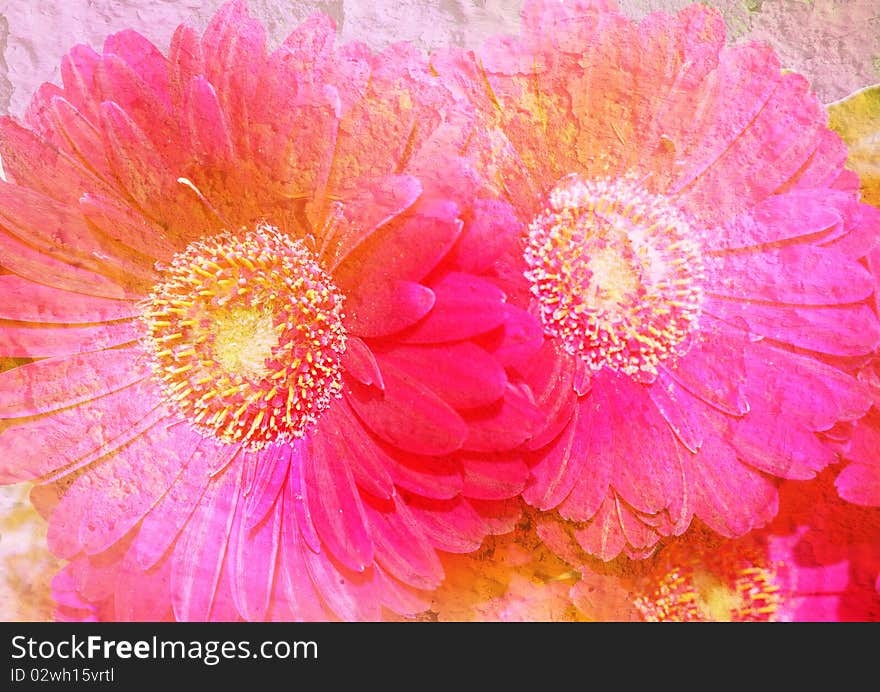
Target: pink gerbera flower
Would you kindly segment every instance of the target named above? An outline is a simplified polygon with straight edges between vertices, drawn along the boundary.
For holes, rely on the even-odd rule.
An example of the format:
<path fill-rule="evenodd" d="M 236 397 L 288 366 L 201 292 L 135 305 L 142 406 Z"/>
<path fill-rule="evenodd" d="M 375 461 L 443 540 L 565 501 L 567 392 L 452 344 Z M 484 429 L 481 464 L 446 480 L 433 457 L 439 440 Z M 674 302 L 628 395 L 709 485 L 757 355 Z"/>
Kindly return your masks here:
<path fill-rule="evenodd" d="M 827 472 L 813 482 L 786 481 L 780 488 L 780 514 L 769 526 L 739 540 L 722 540 L 698 528 L 662 547 L 647 561 L 592 564 L 571 545 L 556 546 L 572 560 L 580 562 L 583 578 L 571 590 L 572 601 L 588 616 L 616 620 L 687 621 L 880 621 L 880 591 L 876 580 L 880 569 L 880 509 L 856 507 L 841 500 L 834 490 L 833 475 Z M 609 612 L 604 603 L 612 601 L 617 609 Z"/>
<path fill-rule="evenodd" d="M 720 534 L 737 537 L 773 518 L 777 508 L 776 477 L 808 479 L 836 458 L 821 433 L 864 414 L 870 402 L 865 389 L 842 369 L 845 359 L 870 353 L 880 340 L 880 326 L 868 302 L 875 288 L 861 260 L 880 234 L 880 212 L 859 202 L 856 176 L 842 169 L 847 153 L 802 76 L 783 70 L 770 48 L 756 44 L 726 47 L 722 17 L 700 5 L 675 15 L 653 14 L 637 25 L 604 2 L 533 0 L 525 4 L 522 36 L 489 41 L 477 54 L 453 52 L 436 56 L 435 67 L 477 107 L 487 134 L 471 139 L 468 152 L 514 207 L 522 230 L 522 248 L 498 264 L 511 301 L 530 309 L 542 325 L 546 343 L 524 373 L 545 415 L 546 425 L 530 440 L 532 480 L 523 496 L 538 509 L 556 511 L 585 550 L 604 559 L 649 553 L 660 537 L 682 533 L 695 515 Z"/>
<path fill-rule="evenodd" d="M 38 479 L 31 499 L 49 521 L 49 546 L 70 562 L 54 585 L 68 613 L 119 619 L 379 619 L 384 606 L 404 615 L 425 608 L 419 592 L 437 586 L 443 574 L 436 551 L 472 551 L 487 533 L 508 529 L 529 470 L 517 455 L 494 456 L 525 441 L 534 415 L 528 395 L 508 382 L 505 368 L 528 354 L 527 318 L 484 273 L 504 246 L 505 212 L 446 147 L 460 110 L 419 54 L 402 44 L 375 56 L 359 43 L 335 48 L 333 22 L 319 15 L 297 28 L 278 49 L 267 52 L 263 27 L 236 1 L 220 10 L 201 37 L 184 25 L 174 34 L 168 58 L 134 31 L 110 36 L 102 53 L 77 45 L 61 63 L 63 86 L 43 85 L 22 122 L 0 122 L 2 251 L 0 352 L 34 361 L 0 375 L 0 416 L 12 424 L 0 434 L 0 474 L 4 483 Z"/>

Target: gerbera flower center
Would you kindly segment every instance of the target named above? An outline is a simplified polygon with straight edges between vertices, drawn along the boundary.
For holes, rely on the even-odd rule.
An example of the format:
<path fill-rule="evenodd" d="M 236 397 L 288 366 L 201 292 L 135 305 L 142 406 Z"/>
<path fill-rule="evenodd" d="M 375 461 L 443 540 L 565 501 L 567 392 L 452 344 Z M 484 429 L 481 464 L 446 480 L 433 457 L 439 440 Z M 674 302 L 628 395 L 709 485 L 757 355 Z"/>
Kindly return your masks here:
<path fill-rule="evenodd" d="M 775 569 L 748 561 L 742 561 L 735 564 L 726 565 L 723 575 L 694 565 L 677 566 L 669 570 L 658 582 L 654 591 L 637 597 L 634 603 L 647 621 L 770 621 L 774 619 L 781 605 L 781 597 Z"/>
<path fill-rule="evenodd" d="M 703 264 L 690 222 L 666 198 L 646 192 L 638 183 L 627 179 L 598 179 L 586 181 L 574 175 L 563 178 L 550 193 L 548 204 L 531 222 L 524 255 L 529 268 L 525 274 L 536 297 L 545 331 L 560 340 L 565 350 L 583 359 L 593 371 L 606 367 L 643 379 L 653 379 L 660 361 L 684 352 L 699 317 L 702 298 Z"/>
<path fill-rule="evenodd" d="M 340 358 L 347 346 L 342 313 L 343 298 L 305 245 L 269 226 L 259 226 L 255 231 L 234 235 L 228 232 L 191 244 L 164 269 L 164 276 L 148 297 L 142 315 L 148 336 L 145 340 L 156 375 L 172 405 L 196 427 L 225 442 L 239 442 L 258 449 L 276 440 L 300 437 L 341 391 Z"/>

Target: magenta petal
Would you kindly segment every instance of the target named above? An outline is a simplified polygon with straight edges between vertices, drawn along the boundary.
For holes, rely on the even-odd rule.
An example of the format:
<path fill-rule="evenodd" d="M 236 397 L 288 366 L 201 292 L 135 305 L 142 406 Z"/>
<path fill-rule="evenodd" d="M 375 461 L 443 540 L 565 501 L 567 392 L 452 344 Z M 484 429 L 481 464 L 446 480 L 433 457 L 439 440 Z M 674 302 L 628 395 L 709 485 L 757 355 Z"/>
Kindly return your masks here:
<path fill-rule="evenodd" d="M 377 355 L 380 370 L 384 371 L 389 364 L 410 378 L 428 387 L 450 406 L 459 409 L 468 409 L 487 405 L 501 398 L 505 393 L 507 382 L 505 371 L 490 355 L 474 344 L 465 342 L 440 346 L 397 346 Z"/>
<path fill-rule="evenodd" d="M 321 540 L 333 556 L 352 570 L 362 572 L 372 561 L 373 549 L 360 496 L 354 483 L 351 471 L 345 461 L 348 456 L 344 431 L 333 430 L 329 425 L 322 425 L 310 438 L 305 453 L 300 457 L 303 465 L 303 479 L 309 493 L 307 500 L 312 521 Z"/>
<path fill-rule="evenodd" d="M 475 199 L 472 205 L 472 218 L 467 220 L 458 243 L 450 254 L 450 261 L 463 272 L 482 273 L 490 269 L 495 260 L 521 237 L 523 230 L 522 224 L 516 216 L 513 209 L 510 205 L 497 200 Z"/>
<path fill-rule="evenodd" d="M 475 511 L 470 503 L 462 498 L 459 497 L 447 500 L 432 500 L 424 498 L 408 498 L 407 504 L 414 518 L 432 545 L 441 550 L 456 553 L 467 553 L 479 548 L 485 535 L 489 532 L 487 524 L 480 515 Z"/>
<path fill-rule="evenodd" d="M 44 413 L 87 401 L 115 391 L 144 378 L 149 375 L 138 361 L 136 352 L 131 348 L 82 354 L 64 358 L 53 358 L 37 361 L 0 373 L 0 418 L 22 417 Z"/>
<path fill-rule="evenodd" d="M 474 455 L 461 454 L 457 457 L 461 461 L 463 472 L 463 485 L 461 493 L 464 497 L 480 500 L 503 500 L 516 497 L 525 488 L 529 475 L 528 466 L 519 458 L 508 455 L 498 458 Z"/>
<path fill-rule="evenodd" d="M 345 570 L 333 562 L 326 553 L 315 553 L 301 548 L 301 554 L 311 579 L 315 584 L 320 595 L 332 612 L 344 621 L 378 621 L 382 618 L 381 605 L 375 586 L 375 571 L 371 569 L 364 573 L 355 573 Z"/>
<path fill-rule="evenodd" d="M 462 446 L 462 450 L 482 452 L 501 451 L 518 447 L 529 439 L 541 423 L 540 417 L 530 393 L 523 385 L 515 386 L 508 383 L 502 399 L 482 408 L 467 411 L 468 434 Z"/>
<path fill-rule="evenodd" d="M 744 462 L 761 471 L 778 477 L 803 480 L 813 478 L 820 471 L 837 460 L 837 456 L 827 444 L 823 444 L 812 431 L 803 429 L 796 423 L 788 420 L 780 413 L 775 417 L 769 416 L 767 411 L 754 410 L 744 420 L 734 423 L 730 443 Z"/>
<path fill-rule="evenodd" d="M 745 334 L 740 330 L 723 326 L 707 316 L 701 339 L 691 347 L 687 354 L 677 359 L 673 365 L 667 367 L 668 374 L 679 384 L 696 397 L 711 406 L 731 416 L 741 416 L 748 412 L 749 407 L 743 392 L 743 384 L 746 378 L 744 360 L 750 346 Z"/>
<path fill-rule="evenodd" d="M 403 450 L 416 454 L 441 456 L 453 452 L 461 446 L 467 435 L 467 426 L 458 414 L 424 385 L 389 365 L 383 371 L 386 391 L 382 392 L 353 383 L 348 400 L 354 410 L 367 426 L 383 440 Z"/>
<path fill-rule="evenodd" d="M 389 471 L 396 463 L 367 432 L 348 405 L 341 403 L 326 412 L 324 416 L 328 418 L 327 425 L 334 425 L 339 434 L 347 439 L 348 453 L 345 458 L 351 470 L 355 482 L 360 489 L 378 498 L 387 499 L 394 493 L 394 485 Z"/>
<path fill-rule="evenodd" d="M 240 492 L 241 464 L 236 464 L 211 483 L 177 543 L 172 557 L 171 586 L 171 596 L 175 618 L 179 621 L 206 621 L 212 608 Z"/>
<path fill-rule="evenodd" d="M 544 341 L 543 331 L 538 320 L 524 310 L 505 303 L 502 328 L 493 332 L 485 337 L 481 342 L 486 349 L 491 352 L 502 365 L 513 367 L 522 367 L 528 359 L 536 354 Z"/>
<path fill-rule="evenodd" d="M 575 359 L 565 353 L 552 341 L 546 341 L 541 350 L 529 364 L 529 370 L 526 381 L 534 394 L 536 409 L 540 411 L 546 422 L 543 429 L 537 429 L 529 445 L 529 449 L 538 449 L 553 440 L 567 424 L 577 403 L 577 397 L 573 389 L 577 369 Z"/>
<path fill-rule="evenodd" d="M 696 454 L 702 444 L 703 434 L 703 418 L 701 410 L 702 406 L 692 395 L 664 371 L 660 371 L 653 385 L 648 389 L 652 401 L 680 442 L 692 453 Z"/>
<path fill-rule="evenodd" d="M 173 243 L 161 226 L 151 221 L 129 205 L 121 201 L 99 195 L 88 193 L 79 198 L 79 205 L 82 213 L 109 238 L 137 251 L 150 258 L 169 259 L 173 251 Z"/>
<path fill-rule="evenodd" d="M 426 315 L 434 305 L 435 297 L 430 289 L 420 284 L 407 281 L 400 281 L 374 287 L 372 291 L 350 295 L 345 305 L 346 315 L 346 326 L 352 333 L 362 337 L 378 337 L 397 332 L 412 325 Z"/>
<path fill-rule="evenodd" d="M 232 598 L 238 611 L 245 620 L 252 621 L 263 621 L 267 612 L 272 585 L 274 581 L 279 548 L 282 513 L 282 502 L 278 501 L 265 519 L 254 527 L 249 521 L 247 513 L 240 502 L 237 511 L 240 515 L 230 534 L 229 556 L 230 580 Z"/>
<path fill-rule="evenodd" d="M 342 356 L 341 362 L 346 372 L 365 385 L 373 385 L 381 389 L 385 388 L 374 352 L 361 339 L 349 335 L 345 352 Z"/>
<path fill-rule="evenodd" d="M 4 302 L 0 307 L 0 318 L 4 319 L 30 322 L 67 323 L 89 323 L 118 320 L 136 316 L 139 312 L 137 307 L 131 302 L 88 296 L 42 285 L 11 274 L 0 275 L 0 292 L 4 297 Z"/>
<path fill-rule="evenodd" d="M 405 341 L 413 343 L 439 343 L 461 340 L 490 331 L 502 324 L 506 316 L 504 293 L 492 282 L 473 275 L 457 273 L 450 273 L 430 285 L 436 299 L 433 308 L 428 315 L 404 336 Z"/>
<path fill-rule="evenodd" d="M 313 621 L 326 620 L 330 615 L 320 599 L 306 565 L 303 550 L 309 550 L 300 544 L 293 510 L 288 501 L 290 497 L 285 495 L 283 501 L 281 539 L 270 618 L 274 620 L 295 621 Z"/>
<path fill-rule="evenodd" d="M 405 583 L 417 588 L 432 589 L 438 586 L 443 577 L 443 570 L 436 553 L 401 499 L 395 496 L 380 507 L 368 502 L 365 506 L 374 541 L 377 562 L 392 575 Z"/>
<path fill-rule="evenodd" d="M 429 610 L 432 604 L 429 592 L 422 591 L 400 582 L 377 565 L 375 571 L 376 590 L 381 596 L 383 605 L 395 613 L 406 616 L 413 616 Z"/>

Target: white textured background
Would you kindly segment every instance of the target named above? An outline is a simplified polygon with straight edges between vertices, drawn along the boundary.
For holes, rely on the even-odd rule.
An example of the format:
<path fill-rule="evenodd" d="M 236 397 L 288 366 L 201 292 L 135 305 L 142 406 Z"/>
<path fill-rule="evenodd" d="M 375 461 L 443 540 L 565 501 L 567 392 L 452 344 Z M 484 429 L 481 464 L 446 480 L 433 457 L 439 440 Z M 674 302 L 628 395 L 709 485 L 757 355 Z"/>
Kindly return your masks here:
<path fill-rule="evenodd" d="M 222 0 L 0 0 L 0 113 L 22 114 L 33 90 L 45 81 L 58 81 L 60 58 L 75 43 L 87 43 L 99 50 L 106 35 L 125 28 L 135 28 L 165 50 L 176 26 L 183 21 L 202 29 Z M 718 0 L 705 3 L 719 7 L 725 17 L 731 41 L 759 40 L 772 44 L 784 65 L 807 76 L 822 101 L 834 101 L 859 88 L 880 81 L 880 0 Z M 473 47 L 492 33 L 517 31 L 520 0 L 250 0 L 251 11 L 266 24 L 272 42 L 279 42 L 294 25 L 314 11 L 324 11 L 336 20 L 342 39 L 360 39 L 377 48 L 398 40 L 411 40 L 426 50 L 447 43 Z M 47 581 L 58 565 L 44 550 L 45 524 L 27 505 L 25 487 L 0 488 L 0 620 L 39 620 L 51 617 L 51 605 L 47 596 Z M 690 3 L 686 0 L 620 0 L 621 9 L 635 18 L 656 10 L 674 11 Z"/>

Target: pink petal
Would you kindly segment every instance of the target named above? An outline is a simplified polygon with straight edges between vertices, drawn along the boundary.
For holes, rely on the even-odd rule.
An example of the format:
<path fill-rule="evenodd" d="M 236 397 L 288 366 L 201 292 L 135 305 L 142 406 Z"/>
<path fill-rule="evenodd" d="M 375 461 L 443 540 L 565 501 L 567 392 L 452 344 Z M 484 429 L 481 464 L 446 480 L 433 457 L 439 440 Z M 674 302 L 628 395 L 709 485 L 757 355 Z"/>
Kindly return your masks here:
<path fill-rule="evenodd" d="M 311 519 L 322 542 L 333 556 L 350 569 L 361 572 L 372 562 L 373 550 L 362 503 L 350 470 L 345 461 L 347 457 L 344 431 L 333 430 L 326 426 L 322 426 L 310 437 L 306 453 L 301 456 L 304 483 L 308 490 L 308 502 Z"/>
<path fill-rule="evenodd" d="M 606 562 L 616 557 L 623 551 L 626 544 L 626 538 L 622 528 L 616 499 L 613 494 L 609 494 L 604 501 L 593 519 L 584 527 L 573 531 L 573 534 L 581 548 L 586 552 Z"/>
<path fill-rule="evenodd" d="M 508 384 L 502 399 L 484 407 L 468 411 L 466 420 L 468 428 L 467 437 L 462 445 L 463 450 L 482 452 L 491 452 L 516 448 L 528 440 L 539 426 L 541 422 L 541 415 L 535 406 L 532 398 L 526 387 Z"/>
<path fill-rule="evenodd" d="M 48 416 L 24 419 L 0 432 L 0 478 L 5 484 L 34 479 L 52 472 L 100 449 L 146 418 L 156 407 L 159 400 L 152 384 L 146 383 L 133 387 L 127 387 L 85 403 L 67 408 Z"/>
<path fill-rule="evenodd" d="M 255 478 L 252 485 L 247 491 L 243 511 L 243 522 L 249 530 L 266 518 L 269 513 L 280 502 L 279 497 L 289 474 L 291 449 L 286 443 L 278 443 L 263 450 L 256 458 L 257 465 Z"/>
<path fill-rule="evenodd" d="M 77 45 L 72 48 L 69 53 L 62 58 L 60 70 L 66 95 L 69 101 L 88 118 L 94 122 L 97 118 L 97 110 L 98 104 L 94 82 L 95 75 L 100 57 L 92 48 L 86 45 Z"/>
<path fill-rule="evenodd" d="M 488 528 L 489 535 L 501 535 L 513 531 L 522 518 L 522 504 L 518 497 L 500 501 L 495 500 L 485 501 L 470 498 L 466 500 L 481 517 Z"/>
<path fill-rule="evenodd" d="M 121 301 L 80 294 L 53 288 L 26 280 L 18 276 L 8 274 L 0 276 L 0 292 L 5 298 L 4 304 L 0 306 L 0 318 L 10 320 L 33 322 L 65 323 L 98 322 L 117 320 L 133 317 L 139 314 L 137 307 L 130 301 Z"/>
<path fill-rule="evenodd" d="M 515 214 L 512 206 L 497 200 L 474 199 L 471 206 L 472 217 L 466 220 L 463 230 L 458 242 L 450 254 L 450 262 L 460 271 L 476 274 L 483 273 L 489 270 L 496 259 L 522 236 L 523 226 Z"/>
<path fill-rule="evenodd" d="M 149 85 L 156 93 L 165 96 L 168 92 L 168 61 L 162 53 L 147 39 L 135 31 L 127 29 L 107 37 L 104 44 L 104 53 L 116 54 Z"/>
<path fill-rule="evenodd" d="M 379 366 L 383 372 L 390 365 L 408 377 L 428 387 L 450 406 L 459 409 L 468 409 L 488 405 L 502 397 L 506 391 L 507 379 L 504 369 L 484 350 L 470 343 L 456 343 L 436 347 L 428 346 L 398 346 L 377 355 Z"/>
<path fill-rule="evenodd" d="M 387 499 L 394 493 L 394 484 L 389 472 L 395 462 L 367 432 L 348 405 L 341 403 L 327 411 L 324 415 L 327 419 L 326 424 L 331 426 L 347 439 L 348 453 L 346 459 L 356 484 L 362 490 L 378 498 Z"/>
<path fill-rule="evenodd" d="M 210 468 L 213 458 L 218 452 L 218 444 L 208 438 L 204 438 L 167 492 L 155 506 L 145 516 L 132 543 L 132 555 L 139 568 L 146 570 L 151 569 L 166 555 L 194 511 L 201 503 L 201 499 L 211 480 Z"/>
<path fill-rule="evenodd" d="M 688 486 L 691 491 L 690 502 L 694 514 L 716 532 L 729 537 L 741 536 L 752 529 L 763 525 L 775 516 L 778 508 L 778 497 L 775 483 L 762 474 L 751 469 L 739 461 L 731 448 L 716 438 L 707 436 L 696 463 L 687 465 Z"/>
<path fill-rule="evenodd" d="M 811 236 L 817 237 L 832 231 L 842 220 L 837 207 L 850 199 L 849 195 L 824 189 L 820 190 L 798 189 L 783 194 L 773 195 L 760 202 L 752 208 L 726 222 L 717 233 L 709 234 L 705 241 L 708 251 L 720 251 L 753 248 L 779 243 L 806 239 Z"/>
<path fill-rule="evenodd" d="M 383 369 L 385 392 L 379 392 L 354 383 L 347 399 L 355 412 L 378 437 L 402 450 L 418 454 L 442 456 L 458 449 L 467 436 L 467 426 L 458 414 L 424 385 L 389 365 Z"/>
<path fill-rule="evenodd" d="M 104 551 L 127 533 L 164 494 L 178 475 L 180 467 L 190 459 L 200 437 L 183 425 L 167 427 L 167 421 L 154 426 L 125 447 L 91 467 L 73 483 L 54 513 L 50 533 L 50 543 L 58 554 L 70 556 L 80 547 L 89 555 Z"/>
<path fill-rule="evenodd" d="M 578 421 L 583 408 L 583 415 L 588 415 L 587 407 L 580 407 L 576 407 L 571 419 L 560 435 L 537 455 L 537 461 L 531 468 L 531 482 L 523 493 L 523 499 L 532 506 L 542 510 L 549 510 L 555 508 L 568 496 L 578 479 L 582 477 L 587 460 L 588 431 L 579 430 Z"/>
<path fill-rule="evenodd" d="M 432 589 L 438 586 L 443 577 L 443 570 L 436 553 L 415 520 L 397 496 L 379 505 L 379 503 L 366 503 L 365 507 L 374 541 L 377 562 L 394 577 L 416 588 Z"/>
<path fill-rule="evenodd" d="M 171 580 L 171 597 L 175 618 L 179 621 L 206 621 L 211 610 L 218 584 L 239 495 L 239 485 L 242 464 L 237 464 L 212 481 L 175 547 L 172 557 Z"/>
<path fill-rule="evenodd" d="M 0 320 L 0 349 L 7 357 L 46 357 L 65 356 L 130 344 L 139 340 L 142 335 L 142 327 L 138 322 L 127 320 L 121 322 L 84 327 L 68 326 L 50 326 L 26 324 L 11 324 Z"/>
<path fill-rule="evenodd" d="M 409 327 L 426 315 L 434 305 L 434 294 L 430 289 L 420 284 L 407 281 L 399 281 L 375 287 L 371 293 L 350 295 L 345 304 L 347 329 L 358 336 L 365 337 L 377 337 L 395 333 Z"/>
<path fill-rule="evenodd" d="M 836 250 L 808 245 L 796 245 L 752 253 L 725 256 L 712 263 L 707 290 L 726 298 L 765 301 L 803 305 L 831 305 L 858 302 L 872 294 L 873 278 L 863 266 Z"/>
<path fill-rule="evenodd" d="M 165 619 L 171 612 L 171 606 L 169 586 L 171 579 L 171 560 L 165 560 L 154 569 L 144 571 L 127 558 L 120 567 L 115 592 L 114 606 L 119 621 L 154 622 Z"/>
<path fill-rule="evenodd" d="M 50 105 L 48 115 L 51 119 L 53 130 L 56 130 L 62 139 L 63 148 L 79 159 L 79 163 L 93 170 L 105 181 L 110 181 L 109 168 L 100 133 L 93 123 L 67 100 L 60 95 L 53 98 Z"/>
<path fill-rule="evenodd" d="M 173 254 L 176 237 L 148 219 L 129 205 L 113 198 L 87 193 L 79 199 L 80 211 L 107 237 L 137 251 L 148 257 L 166 260 Z"/>
<path fill-rule="evenodd" d="M 418 457 L 414 455 L 403 455 L 398 453 L 388 466 L 390 473 L 395 485 L 404 490 L 425 498 L 440 499 L 447 499 L 456 497 L 461 493 L 463 485 L 461 464 L 454 459 L 439 457 Z"/>
<path fill-rule="evenodd" d="M 463 472 L 463 485 L 461 493 L 464 497 L 482 500 L 501 500 L 517 497 L 525 487 L 529 476 L 528 466 L 519 458 L 508 456 L 494 458 L 483 455 L 459 454 L 457 458 L 461 461 Z"/>
<path fill-rule="evenodd" d="M 132 348 L 82 354 L 64 358 L 51 358 L 26 364 L 0 374 L 0 418 L 22 417 L 44 413 L 85 402 L 120 389 L 148 376 L 137 359 L 138 352 Z"/>
<path fill-rule="evenodd" d="M 187 128 L 187 136 L 195 156 L 202 165 L 221 165 L 225 162 L 231 161 L 234 155 L 233 145 L 224 115 L 213 87 L 204 77 L 199 76 L 190 80 L 183 105 L 183 121 Z"/>
<path fill-rule="evenodd" d="M 544 340 L 543 330 L 538 320 L 524 310 L 509 304 L 505 304 L 502 328 L 493 332 L 482 339 L 481 343 L 503 366 L 519 368 L 523 367 L 528 360 L 538 352 Z"/>
<path fill-rule="evenodd" d="M 459 237 L 462 226 L 457 205 L 447 201 L 422 200 L 405 214 L 392 220 L 358 246 L 337 268 L 334 274 L 338 286 L 350 296 L 359 301 L 369 300 L 368 296 L 383 292 L 387 286 L 397 281 L 419 281 L 433 270 Z M 392 254 L 386 250 L 394 246 L 397 250 Z"/>
<path fill-rule="evenodd" d="M 503 292 L 492 282 L 470 274 L 450 273 L 430 285 L 436 300 L 430 313 L 404 336 L 405 341 L 412 343 L 431 343 L 457 341 L 490 331 L 503 323 L 506 315 Z"/>
<path fill-rule="evenodd" d="M 138 293 L 132 293 L 112 279 L 74 266 L 59 260 L 21 241 L 15 236 L 0 227 L 0 251 L 3 257 L 3 267 L 33 282 L 60 289 L 88 295 L 114 299 L 129 299 L 139 297 Z"/>
<path fill-rule="evenodd" d="M 360 382 L 366 385 L 372 385 L 384 390 L 384 385 L 376 358 L 369 346 L 361 339 L 350 335 L 346 345 L 346 350 L 341 359 L 342 364 L 346 372 L 354 377 Z"/>
<path fill-rule="evenodd" d="M 375 579 L 377 591 L 381 596 L 383 605 L 395 613 L 406 616 L 416 615 L 430 609 L 431 605 L 431 599 L 429 594 L 402 583 L 388 574 L 378 565 L 375 569 L 376 575 Z"/>
<path fill-rule="evenodd" d="M 489 533 L 487 524 L 467 500 L 456 498 L 445 500 L 433 500 L 421 497 L 419 498 L 407 498 L 406 502 L 415 520 L 433 546 L 441 550 L 456 553 L 467 553 L 479 548 L 485 535 Z"/>
<path fill-rule="evenodd" d="M 275 576 L 276 564 L 280 542 L 280 533 L 282 514 L 282 501 L 277 501 L 268 516 L 260 523 L 255 526 L 248 520 L 248 515 L 240 502 L 237 511 L 239 517 L 230 534 L 229 556 L 230 578 L 232 597 L 238 611 L 246 621 L 263 621 L 267 612 L 272 585 Z"/>
<path fill-rule="evenodd" d="M 342 210 L 342 217 L 337 227 L 333 228 L 328 240 L 333 239 L 326 251 L 328 255 L 327 266 L 334 268 L 338 266 L 358 247 L 380 229 L 410 208 L 422 193 L 422 185 L 416 177 L 405 175 L 395 175 L 366 181 L 353 192 L 347 195 Z"/>
<path fill-rule="evenodd" d="M 75 266 L 107 276 L 121 286 L 137 291 L 145 287 L 144 279 L 151 276 L 150 268 L 123 248 L 115 247 L 96 236 L 76 210 L 27 188 L 0 182 L 0 217 L 6 230 L 18 239 L 51 256 Z"/>

